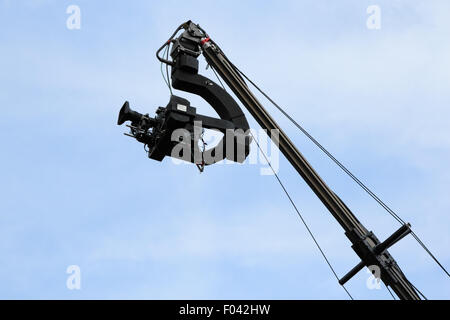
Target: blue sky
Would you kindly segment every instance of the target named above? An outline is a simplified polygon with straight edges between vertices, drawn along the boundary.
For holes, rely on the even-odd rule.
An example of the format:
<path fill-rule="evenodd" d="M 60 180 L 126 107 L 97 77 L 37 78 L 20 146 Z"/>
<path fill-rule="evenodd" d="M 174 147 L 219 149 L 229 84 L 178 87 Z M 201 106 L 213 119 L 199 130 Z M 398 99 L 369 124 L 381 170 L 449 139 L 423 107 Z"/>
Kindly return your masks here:
<path fill-rule="evenodd" d="M 446 1 L 112 1 L 0 0 L 0 94 L 1 116 L 0 203 L 0 298 L 57 299 L 123 298 L 128 299 L 347 299 L 272 175 L 262 176 L 258 165 L 216 165 L 199 174 L 194 166 L 173 164 L 168 158 L 161 163 L 148 160 L 141 145 L 122 135 L 124 128 L 116 126 L 117 112 L 126 99 L 134 109 L 152 114 L 157 106 L 165 105 L 170 97 L 161 75 L 154 53 L 180 23 L 190 19 L 202 25 L 236 65 L 248 74 L 334 154 L 407 221 L 447 268 L 450 264 L 450 196 L 450 124 L 448 107 L 450 100 L 450 3 Z M 362 192 L 272 107 L 266 106 L 315 168 L 368 228 L 384 239 L 398 227 L 395 221 Z M 359 262 L 339 226 L 283 157 L 280 161 L 280 176 L 341 277 Z M 411 281 L 429 298 L 450 299 L 450 281 L 415 242 L 407 237 L 390 250 Z M 346 286 L 356 299 L 389 299 L 386 289 L 370 290 L 365 286 L 368 275 L 364 269 Z M 73 3 L 81 8 L 81 30 L 66 29 L 66 8 Z M 367 6 L 378 4 L 382 12 L 381 30 L 366 29 Z M 66 289 L 66 267 L 77 264 L 81 269 L 81 290 Z M 205 101 L 178 91 L 204 114 L 212 114 Z M 203 62 L 201 72 L 212 77 Z"/>

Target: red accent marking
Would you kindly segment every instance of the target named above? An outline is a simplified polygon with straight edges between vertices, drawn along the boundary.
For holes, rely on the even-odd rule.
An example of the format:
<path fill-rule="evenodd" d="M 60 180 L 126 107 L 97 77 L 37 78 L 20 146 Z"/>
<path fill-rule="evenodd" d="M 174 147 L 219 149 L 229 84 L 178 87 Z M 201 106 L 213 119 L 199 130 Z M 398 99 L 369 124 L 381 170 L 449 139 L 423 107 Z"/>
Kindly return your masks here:
<path fill-rule="evenodd" d="M 206 38 L 202 40 L 201 41 L 201 45 L 204 45 L 205 43 L 210 41 L 210 40 L 209 36 L 208 38 Z"/>

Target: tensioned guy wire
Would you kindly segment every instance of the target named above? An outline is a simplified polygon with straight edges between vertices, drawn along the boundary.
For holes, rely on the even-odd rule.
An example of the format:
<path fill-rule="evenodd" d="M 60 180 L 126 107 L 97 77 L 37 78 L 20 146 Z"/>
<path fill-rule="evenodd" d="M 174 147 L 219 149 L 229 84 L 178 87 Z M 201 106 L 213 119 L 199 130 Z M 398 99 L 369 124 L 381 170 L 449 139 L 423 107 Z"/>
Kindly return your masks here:
<path fill-rule="evenodd" d="M 287 197 L 304 225 L 315 244 L 331 270 L 333 274 L 339 283 L 339 278 L 336 272 L 315 237 L 305 220 L 298 209 L 286 188 L 272 166 L 266 155 L 253 135 L 251 131 L 250 132 L 253 140 L 257 144 L 258 148 L 263 155 L 270 168 Z M 226 91 L 226 89 L 212 66 L 211 68 L 219 81 L 223 89 Z M 351 300 L 354 300 L 352 296 L 349 292 L 345 286 L 340 284 L 347 294 Z"/>
<path fill-rule="evenodd" d="M 423 300 L 428 300 L 426 296 L 416 287 L 409 281 L 406 279 L 409 284 L 425 299 Z"/>
<path fill-rule="evenodd" d="M 396 300 L 395 296 L 393 294 L 387 285 L 386 287 L 390 295 L 392 296 L 393 300 Z"/>
<path fill-rule="evenodd" d="M 386 205 L 367 187 L 355 176 L 329 152 L 314 138 L 302 127 L 288 114 L 280 107 L 264 92 L 251 80 L 241 71 L 228 60 L 228 61 L 238 73 L 242 75 L 246 79 L 273 104 L 292 122 L 309 138 L 327 155 L 337 164 L 356 182 L 367 192 L 384 208 L 400 223 L 405 225 L 405 222 L 397 215 Z M 414 233 L 413 236 L 431 256 L 446 273 L 445 269 L 418 238 Z M 220 82 L 225 91 L 226 90 L 216 72 L 213 67 L 212 68 L 216 76 Z M 424 299 L 428 299 L 411 283 L 410 283 L 422 296 Z M 395 297 L 392 293 L 388 287 L 386 287 L 391 296 L 395 299 Z M 282 184 L 283 190 L 284 188 Z"/>
<path fill-rule="evenodd" d="M 340 279 L 336 272 L 315 237 L 305 220 L 298 209 L 284 185 L 278 175 L 273 168 L 271 164 L 266 155 L 260 146 L 258 142 L 250 131 L 253 140 L 257 144 L 258 148 L 263 155 L 266 161 L 270 167 L 273 173 L 281 187 L 285 193 L 296 212 L 299 217 L 307 230 L 309 234 L 319 250 L 338 282 L 338 284 Z M 345 286 L 340 284 L 352 301 L 354 300 L 352 296 L 349 292 Z"/>
<path fill-rule="evenodd" d="M 240 74 L 248 81 L 267 99 L 286 117 L 304 134 L 320 149 L 351 178 L 367 193 L 382 207 L 393 217 L 401 224 L 405 224 L 405 221 L 397 214 L 387 205 L 373 192 L 339 161 L 305 129 L 299 124 L 282 108 L 273 100 L 238 68 L 235 65 L 231 64 L 236 71 Z M 446 274 L 450 277 L 449 273 L 446 269 L 430 250 L 429 250 L 416 234 L 412 230 L 411 232 L 412 236 Z"/>

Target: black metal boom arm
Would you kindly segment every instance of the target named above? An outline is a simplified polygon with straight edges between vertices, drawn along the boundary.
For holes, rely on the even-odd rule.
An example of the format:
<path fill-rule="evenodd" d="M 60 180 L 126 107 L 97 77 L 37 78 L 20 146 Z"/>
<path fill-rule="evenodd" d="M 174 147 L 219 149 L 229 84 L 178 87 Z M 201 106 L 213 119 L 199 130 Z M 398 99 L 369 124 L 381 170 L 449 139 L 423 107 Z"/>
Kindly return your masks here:
<path fill-rule="evenodd" d="M 374 234 L 366 229 L 339 197 L 331 190 L 296 147 L 286 134 L 279 126 L 253 94 L 235 67 L 227 58 L 219 47 L 206 33 L 200 26 L 189 21 L 180 26 L 179 30 L 184 29 L 184 31 L 176 40 L 170 39 L 174 44 L 174 50 L 196 58 L 201 52 L 209 64 L 213 67 L 263 129 L 265 129 L 273 141 L 277 143 L 281 151 L 296 170 L 343 228 L 347 237 L 352 242 L 352 247 L 362 261 L 339 281 L 343 284 L 364 267 L 378 267 L 380 271 L 380 278 L 386 285 L 391 287 L 400 299 L 410 299 L 417 300 L 421 298 L 403 273 L 394 259 L 387 250 L 393 244 L 411 232 L 409 223 L 404 225 L 384 242 L 380 242 Z M 164 60 L 157 55 L 160 60 L 173 66 L 176 62 L 177 55 L 172 52 L 173 61 Z M 278 130 L 278 139 L 271 135 L 271 130 Z"/>

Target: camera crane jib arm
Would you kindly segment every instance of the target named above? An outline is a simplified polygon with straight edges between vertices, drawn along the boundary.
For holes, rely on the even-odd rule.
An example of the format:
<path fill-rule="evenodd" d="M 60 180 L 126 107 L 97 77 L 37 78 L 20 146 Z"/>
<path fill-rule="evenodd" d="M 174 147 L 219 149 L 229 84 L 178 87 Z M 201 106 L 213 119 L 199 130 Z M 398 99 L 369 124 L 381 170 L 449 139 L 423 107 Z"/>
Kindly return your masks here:
<path fill-rule="evenodd" d="M 350 271 L 339 281 L 342 285 L 365 267 L 377 268 L 380 272 L 380 279 L 395 292 L 400 299 L 420 300 L 420 298 L 416 290 L 403 273 L 398 265 L 387 249 L 411 232 L 410 225 L 406 223 L 384 241 L 380 242 L 373 232 L 367 230 L 344 203 L 325 183 L 253 94 L 235 66 L 229 60 L 218 46 L 198 24 L 189 21 L 180 25 L 168 41 L 156 53 L 158 60 L 172 67 L 172 83 L 174 88 L 200 95 L 214 107 L 215 101 L 214 94 L 199 90 L 199 85 L 194 82 L 200 78 L 193 79 L 192 73 L 197 77 L 198 65 L 197 57 L 202 53 L 208 63 L 227 84 L 245 107 L 276 144 L 287 159 L 343 228 L 347 237 L 351 241 L 353 249 L 362 261 Z M 232 108 L 237 114 L 228 114 L 227 120 L 233 122 L 232 128 L 248 129 L 248 124 L 238 106 Z M 173 61 L 163 58 L 159 54 L 164 48 L 172 44 L 171 56 Z M 245 156 L 247 156 L 250 138 L 245 134 Z M 230 97 L 225 104 L 233 104 L 234 100 Z M 271 136 L 272 130 L 276 130 L 279 134 Z M 182 30 L 184 31 L 176 38 L 177 33 Z M 218 112 L 222 119 L 225 117 Z M 130 116 L 126 120 L 132 120 Z M 244 159 L 235 160 L 240 162 Z M 220 91 L 220 95 L 225 94 Z"/>

